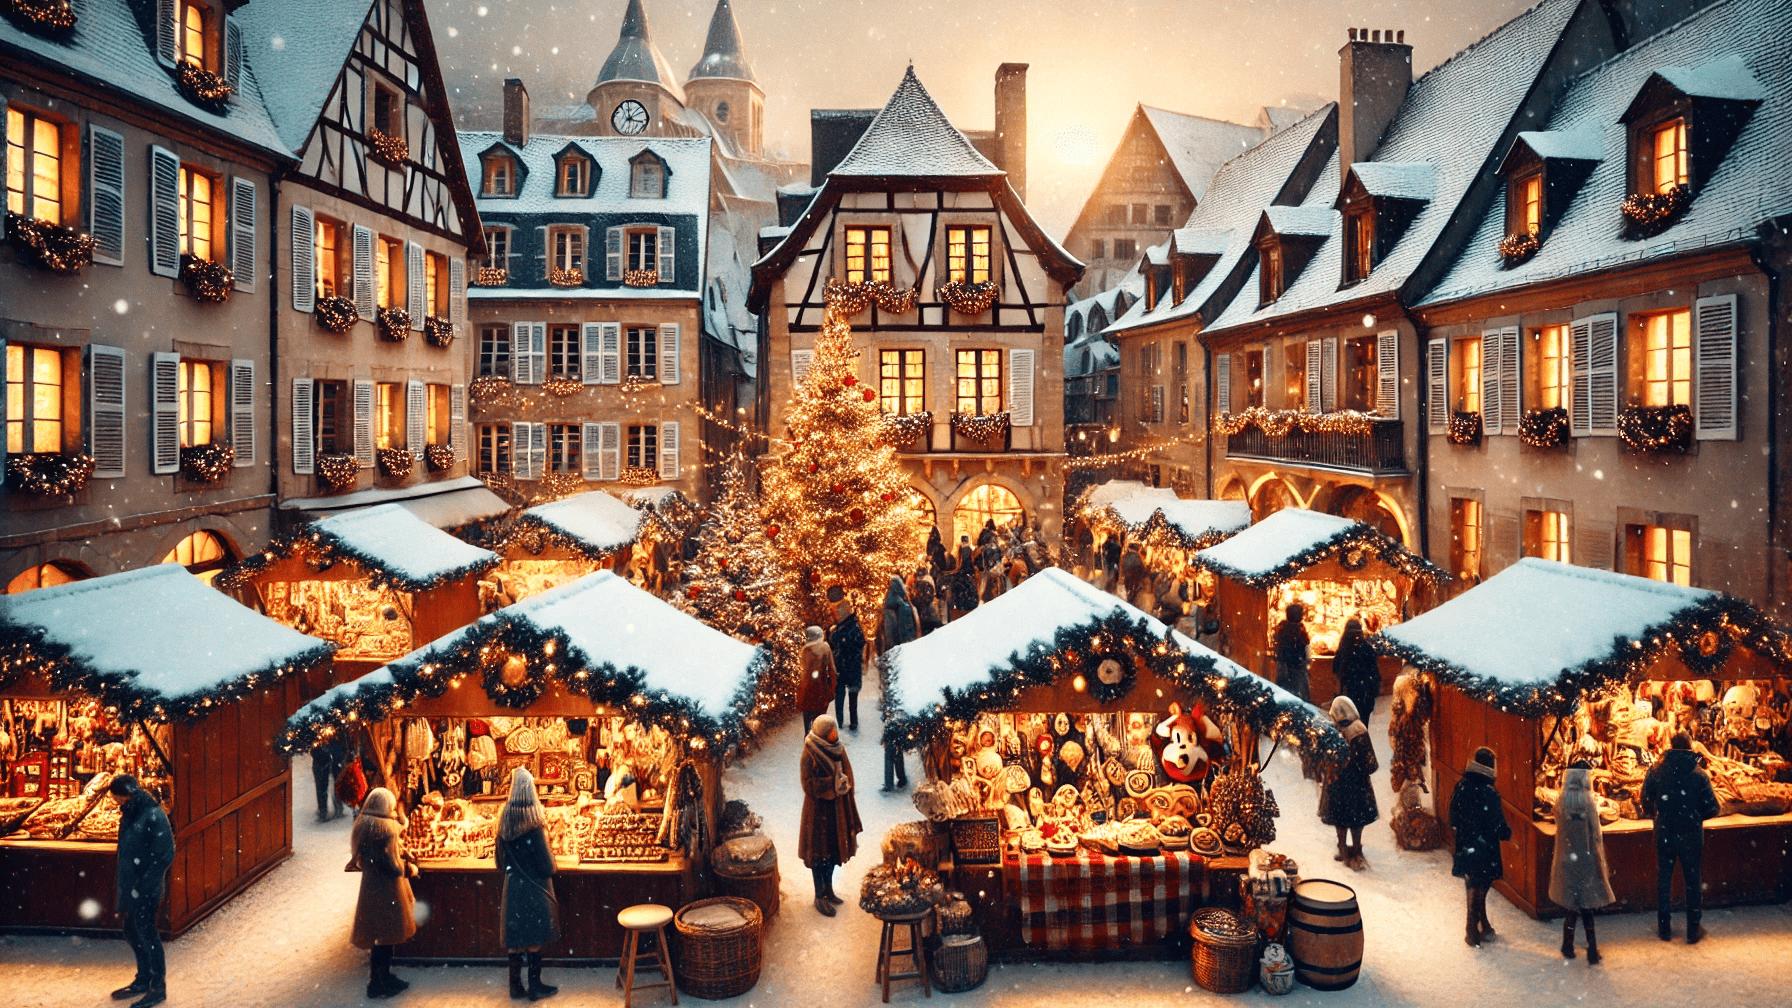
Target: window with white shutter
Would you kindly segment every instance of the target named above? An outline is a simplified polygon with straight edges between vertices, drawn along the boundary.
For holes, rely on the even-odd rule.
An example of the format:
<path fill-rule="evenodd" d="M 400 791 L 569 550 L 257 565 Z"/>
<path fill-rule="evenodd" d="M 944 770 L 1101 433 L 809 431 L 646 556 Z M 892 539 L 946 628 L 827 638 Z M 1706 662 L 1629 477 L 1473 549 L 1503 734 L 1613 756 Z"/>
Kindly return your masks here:
<path fill-rule="evenodd" d="M 619 479 L 621 463 L 621 423 L 608 422 L 599 424 L 598 453 L 600 457 L 599 480 L 612 481 Z"/>
<path fill-rule="evenodd" d="M 595 422 L 583 422 L 580 431 L 582 452 L 581 461 L 581 474 L 587 481 L 597 481 L 602 479 L 602 456 L 601 445 L 603 424 Z"/>
<path fill-rule="evenodd" d="M 664 284 L 676 284 L 675 262 L 676 230 L 671 227 L 659 227 L 657 244 L 659 283 Z"/>
<path fill-rule="evenodd" d="M 1612 312 L 1575 320 L 1569 325 L 1573 353 L 1573 405 L 1570 431 L 1577 436 L 1615 436 L 1619 391 L 1617 365 L 1617 315 Z"/>
<path fill-rule="evenodd" d="M 1321 412 L 1332 412 L 1336 410 L 1338 352 L 1338 338 L 1328 336 L 1321 341 L 1322 352 L 1321 363 Z"/>
<path fill-rule="evenodd" d="M 1696 411 L 1695 434 L 1700 440 L 1736 440 L 1739 436 L 1737 374 L 1737 295 L 1731 294 L 1697 299 L 1694 306 L 1695 394 Z"/>
<path fill-rule="evenodd" d="M 353 441 L 354 455 L 360 468 L 371 468 L 375 465 L 374 444 L 374 411 L 375 383 L 370 380 L 355 380 L 353 387 Z"/>
<path fill-rule="evenodd" d="M 1231 353 L 1217 354 L 1215 360 L 1214 385 L 1215 391 L 1215 407 L 1220 415 L 1232 413 L 1231 376 Z"/>
<path fill-rule="evenodd" d="M 291 210 L 291 248 L 292 306 L 295 311 L 314 312 L 316 299 L 315 218 L 310 208 L 294 205 Z"/>
<path fill-rule="evenodd" d="M 180 266 L 181 226 L 179 200 L 180 192 L 180 161 L 174 152 L 152 145 L 149 158 L 150 240 L 150 265 L 153 274 L 170 277 L 178 277 Z"/>
<path fill-rule="evenodd" d="M 407 309 L 410 316 L 412 329 L 419 332 L 422 328 L 425 316 L 432 313 L 426 302 L 425 254 L 422 245 L 416 242 L 409 242 L 406 249 Z"/>
<path fill-rule="evenodd" d="M 676 324 L 666 324 L 659 327 L 658 370 L 658 377 L 662 385 L 680 385 L 680 326 Z"/>
<path fill-rule="evenodd" d="M 1426 369 L 1426 416 L 1428 433 L 1434 435 L 1446 434 L 1448 429 L 1449 407 L 1447 382 L 1448 368 L 1447 339 L 1437 338 L 1428 341 L 1425 363 Z"/>
<path fill-rule="evenodd" d="M 125 372 L 126 350 L 94 344 L 87 347 L 88 453 L 95 463 L 94 476 L 100 478 L 120 478 L 126 476 L 126 423 L 127 413 Z"/>
<path fill-rule="evenodd" d="M 173 67 L 179 55 L 179 41 L 178 4 L 177 0 L 156 0 L 156 58 L 163 66 Z"/>
<path fill-rule="evenodd" d="M 257 190 L 253 179 L 236 176 L 231 178 L 230 192 L 229 229 L 229 259 L 235 282 L 235 289 L 247 292 L 254 292 L 258 269 L 256 264 L 257 246 Z"/>
<path fill-rule="evenodd" d="M 659 425 L 659 455 L 658 462 L 660 478 L 669 480 L 678 478 L 680 473 L 679 458 L 679 434 L 680 424 L 676 422 L 664 422 Z"/>
<path fill-rule="evenodd" d="M 407 382 L 406 393 L 406 447 L 415 456 L 420 457 L 423 453 L 427 438 L 428 416 L 428 397 L 426 384 L 420 380 L 411 379 Z"/>
<path fill-rule="evenodd" d="M 1034 425 L 1034 395 L 1036 350 L 1029 348 L 1015 348 L 1009 350 L 1008 373 L 1008 409 L 1011 427 L 1029 427 Z"/>
<path fill-rule="evenodd" d="M 449 319 L 456 329 L 465 321 L 466 307 L 465 262 L 460 256 L 451 256 L 450 261 Z"/>
<path fill-rule="evenodd" d="M 1385 331 L 1377 334 L 1376 352 L 1377 366 L 1376 413 L 1390 419 L 1398 419 L 1400 414 L 1399 403 L 1400 376 L 1399 371 L 1399 331 Z"/>
<path fill-rule="evenodd" d="M 588 323 L 582 325 L 582 358 L 580 370 L 580 377 L 583 384 L 592 385 L 601 383 L 603 375 L 602 336 L 603 323 Z M 590 464 L 589 452 L 587 452 L 587 468 Z M 586 444 L 594 444 L 588 438 Z"/>
<path fill-rule="evenodd" d="M 1500 408 L 1500 432 L 1507 436 L 1517 436 L 1522 412 L 1522 386 L 1521 363 L 1522 353 L 1519 328 L 1508 327 L 1502 331 L 1499 342 L 1497 363 L 1502 375 L 1502 396 Z"/>
<path fill-rule="evenodd" d="M 540 384 L 545 381 L 547 365 L 547 328 L 545 322 L 518 322 L 513 329 L 513 352 L 515 364 L 515 382 L 519 384 Z"/>
<path fill-rule="evenodd" d="M 233 467 L 255 466 L 257 458 L 256 419 L 255 413 L 256 365 L 252 359 L 234 359 L 230 361 L 229 384 L 229 410 L 230 440 L 233 447 Z"/>
<path fill-rule="evenodd" d="M 606 280 L 621 280 L 623 272 L 623 248 L 625 228 L 618 226 L 606 229 L 606 254 L 605 258 Z"/>
<path fill-rule="evenodd" d="M 599 333 L 598 363 L 599 367 L 595 380 L 601 384 L 618 384 L 621 380 L 621 327 L 619 322 L 598 323 Z"/>
<path fill-rule="evenodd" d="M 514 322 L 512 326 L 512 358 L 511 377 L 516 384 L 540 384 L 541 377 L 532 373 L 532 358 L 529 351 L 532 322 Z"/>
<path fill-rule="evenodd" d="M 814 355 L 814 351 L 810 349 L 799 350 L 794 349 L 790 351 L 792 370 L 792 379 L 793 385 L 800 385 L 807 377 L 811 369 Z"/>
<path fill-rule="evenodd" d="M 99 263 L 122 266 L 124 253 L 125 201 L 124 141 L 121 135 L 90 124 L 88 131 L 87 169 L 88 193 L 88 231 L 95 240 L 93 260 Z"/>
<path fill-rule="evenodd" d="M 151 385 L 151 448 L 152 472 L 156 474 L 173 474 L 180 468 L 179 393 L 180 354 L 176 353 L 153 353 L 151 361 L 150 375 Z"/>
<path fill-rule="evenodd" d="M 293 378 L 290 405 L 292 467 L 295 474 L 307 475 L 315 473 L 316 447 L 314 409 L 315 385 L 311 378 Z"/>
<path fill-rule="evenodd" d="M 532 480 L 542 478 L 546 470 L 548 425 L 540 422 L 529 424 L 529 466 Z"/>
<path fill-rule="evenodd" d="M 470 452 L 470 444 L 467 426 L 467 411 L 466 386 L 462 384 L 450 385 L 449 412 L 451 445 L 464 461 Z"/>
<path fill-rule="evenodd" d="M 1482 390 L 1480 408 L 1483 433 L 1487 435 L 1499 434 L 1501 430 L 1500 421 L 1505 390 L 1502 370 L 1499 365 L 1500 355 L 1499 350 L 1504 338 L 1501 330 L 1483 331 L 1481 343 L 1481 382 Z"/>
<path fill-rule="evenodd" d="M 376 315 L 377 307 L 374 270 L 375 234 L 370 228 L 355 225 L 352 232 L 352 244 L 354 299 L 358 314 L 363 320 L 372 321 Z"/>
<path fill-rule="evenodd" d="M 1164 419 L 1165 385 L 1152 385 L 1151 390 L 1151 411 L 1152 417 L 1151 422 L 1155 424 L 1161 424 Z"/>

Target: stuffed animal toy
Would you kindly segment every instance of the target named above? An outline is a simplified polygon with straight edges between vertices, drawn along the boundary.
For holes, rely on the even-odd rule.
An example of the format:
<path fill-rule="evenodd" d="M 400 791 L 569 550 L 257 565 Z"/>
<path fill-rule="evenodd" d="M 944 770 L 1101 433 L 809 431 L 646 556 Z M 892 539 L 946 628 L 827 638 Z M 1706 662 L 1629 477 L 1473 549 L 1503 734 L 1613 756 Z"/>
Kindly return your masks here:
<path fill-rule="evenodd" d="M 1157 749 L 1161 768 L 1172 780 L 1182 783 L 1199 782 L 1207 777 L 1212 755 L 1218 754 L 1223 737 L 1217 726 L 1205 716 L 1201 706 L 1197 703 L 1186 713 L 1182 711 L 1180 704 L 1172 702 L 1168 714 L 1155 728 L 1153 746 Z"/>

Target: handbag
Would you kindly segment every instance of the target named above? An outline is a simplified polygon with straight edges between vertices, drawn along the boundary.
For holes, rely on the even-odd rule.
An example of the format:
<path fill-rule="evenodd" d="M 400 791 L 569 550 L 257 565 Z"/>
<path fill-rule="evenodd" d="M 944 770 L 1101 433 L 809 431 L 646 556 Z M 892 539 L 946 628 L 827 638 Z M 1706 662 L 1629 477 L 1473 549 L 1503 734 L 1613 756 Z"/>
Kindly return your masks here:
<path fill-rule="evenodd" d="M 336 781 L 336 796 L 345 805 L 358 808 L 364 801 L 368 792 L 366 777 L 359 759 L 351 759 Z"/>

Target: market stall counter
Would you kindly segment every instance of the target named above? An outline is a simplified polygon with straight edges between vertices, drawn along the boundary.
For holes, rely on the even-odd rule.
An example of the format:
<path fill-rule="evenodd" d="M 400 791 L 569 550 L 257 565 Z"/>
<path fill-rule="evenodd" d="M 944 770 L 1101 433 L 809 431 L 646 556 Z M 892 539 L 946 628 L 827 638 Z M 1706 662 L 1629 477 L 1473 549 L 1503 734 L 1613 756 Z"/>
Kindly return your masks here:
<path fill-rule="evenodd" d="M 376 781 L 394 791 L 408 819 L 402 842 L 422 869 L 412 888 L 432 910 L 399 957 L 429 963 L 502 958 L 495 846 L 497 821 L 515 768 L 532 772 L 548 814 L 548 841 L 556 859 L 562 936 L 542 953 L 565 964 L 614 962 L 623 949 L 616 910 L 647 901 L 676 908 L 708 894 L 710 852 L 722 810 L 721 759 L 739 744 L 768 659 L 765 651 L 713 630 L 606 570 L 513 604 L 313 701 L 292 717 L 278 743 L 283 752 L 306 751 L 336 734 L 351 733 L 377 755 Z"/>
<path fill-rule="evenodd" d="M 614 567 L 619 557 L 625 558 L 638 539 L 641 526 L 648 514 L 604 491 L 591 491 L 525 509 L 517 515 L 497 551 L 504 561 L 479 580 L 480 600 L 487 610 L 500 608 L 600 570 Z"/>
<path fill-rule="evenodd" d="M 168 937 L 182 934 L 291 854 L 293 794 L 290 767 L 269 740 L 300 699 L 301 680 L 328 667 L 333 646 L 278 624 L 215 590 L 179 566 L 170 563 L 0 598 L 0 848 L 0 931 L 117 935 L 115 876 L 119 809 L 104 793 L 114 774 L 132 773 L 163 806 L 174 830 L 176 851 L 158 924 Z"/>
<path fill-rule="evenodd" d="M 1653 822 L 1643 816 L 1641 792 L 1648 768 L 1660 760 L 1674 732 L 1686 732 L 1705 763 L 1720 804 L 1720 817 L 1705 821 L 1704 906 L 1785 901 L 1792 893 L 1792 778 L 1784 705 L 1792 663 L 1787 637 L 1745 602 L 1715 592 L 1529 557 L 1439 607 L 1372 639 L 1378 648 L 1411 664 L 1438 685 L 1429 732 L 1437 778 L 1432 795 L 1448 795 L 1476 747 L 1489 745 L 1499 757 L 1496 785 L 1515 835 L 1502 847 L 1506 876 L 1495 885 L 1533 918 L 1562 915 L 1548 897 L 1555 833 L 1553 812 L 1567 765 L 1580 759 L 1590 763 L 1617 909 L 1636 911 L 1657 906 Z M 1672 899 L 1684 899 L 1677 881 Z"/>
<path fill-rule="evenodd" d="M 1050 568 L 925 638 L 892 649 L 881 657 L 886 744 L 919 751 L 927 780 L 914 792 L 916 808 L 950 832 L 950 850 L 939 866 L 951 889 L 964 893 L 991 955 L 1000 958 L 1167 958 L 1185 956 L 1189 914 L 1211 896 L 1207 866 L 1273 841 L 1277 809 L 1251 761 L 1260 735 L 1299 746 L 1321 767 L 1344 758 L 1345 740 L 1319 710 L 1065 571 Z"/>

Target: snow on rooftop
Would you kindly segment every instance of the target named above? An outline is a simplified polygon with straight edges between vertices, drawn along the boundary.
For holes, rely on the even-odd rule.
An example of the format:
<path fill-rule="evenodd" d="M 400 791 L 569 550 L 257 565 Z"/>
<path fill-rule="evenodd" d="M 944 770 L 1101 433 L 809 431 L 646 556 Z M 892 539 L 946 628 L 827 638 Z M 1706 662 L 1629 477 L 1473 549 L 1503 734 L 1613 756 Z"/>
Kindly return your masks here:
<path fill-rule="evenodd" d="M 1207 535 L 1237 533 L 1250 525 L 1252 516 L 1249 503 L 1241 500 L 1188 500 L 1176 498 L 1173 491 L 1166 490 L 1168 500 L 1156 494 L 1143 493 L 1120 499 L 1109 505 L 1128 526 L 1138 528 L 1151 520 L 1154 514 L 1161 513 L 1166 523 L 1180 531 L 1191 540 Z"/>
<path fill-rule="evenodd" d="M 1615 638 L 1642 639 L 1650 629 L 1715 596 L 1715 592 L 1537 558 L 1524 558 L 1468 591 L 1423 614 L 1383 630 L 1382 637 L 1500 685 L 1543 685 L 1586 663 L 1613 657 Z"/>
<path fill-rule="evenodd" d="M 789 226 L 771 225 L 760 227 L 758 234 L 762 238 L 782 238 L 788 236 L 793 229 Z"/>
<path fill-rule="evenodd" d="M 1152 265 L 1159 266 L 1168 265 L 1171 243 L 1167 238 L 1164 242 L 1149 246 L 1145 249 L 1145 260 Z"/>
<path fill-rule="evenodd" d="M 1402 199 L 1428 201 L 1436 194 L 1437 166 L 1424 161 L 1404 162 L 1387 162 L 1372 161 L 1355 163 L 1350 171 L 1370 195 Z"/>
<path fill-rule="evenodd" d="M 1732 52 L 1696 67 L 1662 66 L 1656 67 L 1654 73 L 1688 96 L 1738 101 L 1764 101 L 1768 95 L 1739 54 Z"/>
<path fill-rule="evenodd" d="M 607 552 L 634 541 L 643 513 L 609 493 L 597 489 L 526 509 L 519 517 L 518 524 L 534 523 L 580 543 L 593 550 Z"/>
<path fill-rule="evenodd" d="M 1086 507 L 1098 510 L 1125 498 L 1140 494 L 1149 493 L 1158 500 L 1162 499 L 1158 492 L 1159 488 L 1154 488 L 1143 482 L 1127 480 L 1110 480 L 1092 488 L 1086 492 Z M 1169 490 L 1170 495 L 1174 497 L 1174 492 Z"/>
<path fill-rule="evenodd" d="M 963 134 L 948 121 L 910 66 L 890 99 L 844 159 L 828 175 L 833 176 L 996 176 L 1005 174 L 980 153 Z"/>
<path fill-rule="evenodd" d="M 1224 253 L 1231 239 L 1231 230 L 1214 230 L 1192 227 L 1185 227 L 1171 232 L 1174 251 L 1180 254 L 1197 255 L 1220 255 Z"/>
<path fill-rule="evenodd" d="M 678 78 L 669 63 L 653 42 L 649 23 L 641 0 L 629 0 L 618 40 L 602 66 L 596 80 L 600 84 L 611 81 L 640 81 L 660 85 L 682 103 L 683 97 Z"/>
<path fill-rule="evenodd" d="M 1523 131 L 1518 134 L 1515 144 L 1522 143 L 1540 158 L 1550 159 L 1601 161 L 1606 154 L 1603 139 L 1595 129 L 1571 130 Z"/>
<path fill-rule="evenodd" d="M 173 704 L 251 675 L 301 663 L 310 664 L 329 656 L 328 643 L 300 633 L 246 607 L 204 583 L 178 564 L 160 564 L 139 569 L 0 597 L 0 623 L 41 629 L 47 640 L 70 647 L 74 657 L 102 676 L 130 676 L 126 689 L 159 695 L 159 699 Z"/>
<path fill-rule="evenodd" d="M 1169 156 L 1171 163 L 1198 203 L 1203 198 L 1220 166 L 1264 140 L 1267 133 L 1259 127 L 1191 115 L 1154 107 L 1141 105 L 1140 109 Z"/>
<path fill-rule="evenodd" d="M 301 3 L 283 2 L 246 4 L 232 10 L 231 19 L 241 29 L 244 48 L 263 84 L 267 108 L 282 139 L 295 152 L 305 144 L 317 122 L 367 18 L 371 0 L 307 0 Z"/>
<path fill-rule="evenodd" d="M 1272 230 L 1279 235 L 1329 237 L 1332 233 L 1336 218 L 1333 209 L 1325 206 L 1269 206 L 1264 209 L 1263 214 Z"/>
<path fill-rule="evenodd" d="M 1264 576 L 1306 551 L 1319 546 L 1355 527 L 1368 527 L 1351 519 L 1301 508 L 1289 508 L 1277 511 L 1222 543 L 1199 552 L 1197 559 L 1246 577 Z"/>
<path fill-rule="evenodd" d="M 312 512 L 322 517 L 386 503 L 399 504 L 438 529 L 453 529 L 507 513 L 511 508 L 476 477 L 467 476 L 445 481 L 400 488 L 376 488 L 328 497 L 293 499 L 280 504 L 283 509 Z"/>
<path fill-rule="evenodd" d="M 493 566 L 499 559 L 495 553 L 462 541 L 433 526 L 398 503 L 388 503 L 319 520 L 307 528 L 321 543 L 342 550 L 357 562 L 410 585 L 421 586 L 435 580 L 472 569 Z"/>

